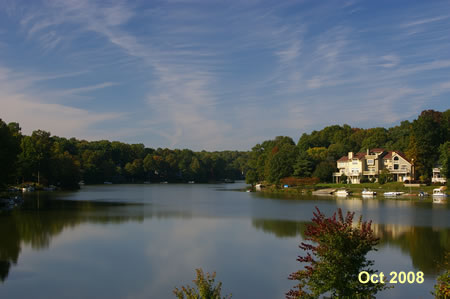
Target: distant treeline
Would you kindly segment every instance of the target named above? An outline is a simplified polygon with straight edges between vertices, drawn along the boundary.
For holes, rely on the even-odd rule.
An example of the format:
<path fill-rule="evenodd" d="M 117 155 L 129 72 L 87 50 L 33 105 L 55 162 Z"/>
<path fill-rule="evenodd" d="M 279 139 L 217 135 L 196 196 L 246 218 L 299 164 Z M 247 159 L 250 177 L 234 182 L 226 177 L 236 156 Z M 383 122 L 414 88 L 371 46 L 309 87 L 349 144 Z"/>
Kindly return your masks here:
<path fill-rule="evenodd" d="M 246 179 L 248 183 L 266 181 L 272 183 L 279 183 L 281 178 L 290 177 L 317 177 L 323 182 L 331 182 L 333 172 L 337 171 L 336 160 L 350 152 L 366 152 L 366 149 L 381 148 L 403 152 L 410 160 L 414 159 L 415 173 L 417 179 L 427 181 L 431 178 L 433 166 L 439 163 L 443 165 L 443 173 L 449 177 L 450 147 L 450 109 L 443 112 L 429 110 L 423 111 L 415 121 L 403 121 L 400 125 L 387 129 L 380 127 L 367 129 L 353 128 L 348 125 L 341 126 L 337 125 L 329 126 L 319 131 L 314 131 L 309 134 L 303 134 L 296 145 L 290 137 L 279 136 L 272 140 L 268 140 L 254 146 L 249 156 L 246 171 Z"/>
<path fill-rule="evenodd" d="M 114 141 L 88 141 L 58 137 L 41 130 L 34 131 L 31 136 L 22 135 L 18 122 L 7 124 L 0 119 L 0 185 L 15 184 L 28 181 L 39 182 L 44 185 L 51 184 L 67 188 L 76 188 L 81 179 L 87 184 L 102 183 L 107 180 L 115 183 L 130 182 L 159 181 L 180 182 L 194 181 L 205 182 L 242 178 L 244 174 L 248 183 L 265 181 L 278 184 L 282 178 L 291 177 L 305 178 L 314 177 L 323 182 L 330 182 L 336 169 L 336 160 L 350 152 L 364 152 L 369 148 L 381 148 L 403 152 L 410 160 L 414 159 L 415 172 L 416 178 L 426 181 L 431 178 L 432 167 L 439 163 L 443 165 L 443 173 L 449 175 L 450 163 L 450 109 L 443 112 L 429 110 L 423 111 L 415 121 L 403 121 L 400 125 L 387 129 L 381 127 L 368 129 L 353 128 L 348 125 L 334 125 L 301 136 L 297 144 L 289 137 L 279 136 L 272 140 L 268 140 L 254 146 L 250 152 L 228 151 L 214 152 L 147 148 L 142 144 L 130 144 Z"/>
<path fill-rule="evenodd" d="M 48 185 L 52 184 L 64 188 L 77 188 L 80 180 L 84 180 L 86 184 L 102 183 L 108 181 L 116 183 L 135 182 L 158 182 L 162 181 L 177 182 L 185 182 L 189 181 L 202 182 L 219 181 L 225 179 L 242 179 L 248 153 L 235 151 L 207 152 L 194 152 L 188 149 L 178 150 L 148 148 L 141 144 L 130 144 L 114 141 L 88 141 L 51 136 L 49 132 L 38 130 L 34 131 L 31 136 L 22 135 L 19 123 L 11 123 L 7 124 L 0 119 L 0 185 L 17 184 L 24 182 L 38 182 L 42 185 Z"/>

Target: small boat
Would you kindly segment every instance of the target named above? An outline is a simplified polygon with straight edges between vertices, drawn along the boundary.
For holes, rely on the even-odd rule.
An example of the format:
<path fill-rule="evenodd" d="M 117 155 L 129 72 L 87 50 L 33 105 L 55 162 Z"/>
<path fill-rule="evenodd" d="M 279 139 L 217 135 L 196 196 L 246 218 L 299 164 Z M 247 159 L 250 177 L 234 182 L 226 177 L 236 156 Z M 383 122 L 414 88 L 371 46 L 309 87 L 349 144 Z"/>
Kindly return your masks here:
<path fill-rule="evenodd" d="M 438 197 L 447 197 L 447 194 L 445 192 L 445 188 L 442 187 L 440 188 L 433 189 L 433 194 L 431 195 Z"/>
<path fill-rule="evenodd" d="M 426 192 L 422 191 L 421 191 L 418 193 L 418 196 L 423 197 L 430 195 Z"/>
<path fill-rule="evenodd" d="M 228 178 L 223 181 L 226 183 L 235 183 L 235 181 L 231 179 L 228 179 Z"/>
<path fill-rule="evenodd" d="M 106 181 L 105 180 L 104 184 L 109 185 L 114 184 L 112 182 Z"/>
<path fill-rule="evenodd" d="M 144 181 L 144 184 L 150 184 L 150 181 Z"/>
<path fill-rule="evenodd" d="M 247 192 L 253 192 L 249 189 L 247 190 L 245 191 Z"/>
<path fill-rule="evenodd" d="M 333 194 L 336 190 L 337 189 L 327 188 L 325 189 L 321 189 L 313 191 L 312 190 L 312 195 L 329 195 Z M 256 185 L 256 189 L 258 190 L 258 185 Z"/>
<path fill-rule="evenodd" d="M 195 184 L 195 181 L 188 181 L 189 184 Z"/>
<path fill-rule="evenodd" d="M 346 196 L 350 195 L 351 192 L 343 189 L 341 190 L 339 190 L 334 193 L 337 196 Z"/>
<path fill-rule="evenodd" d="M 160 184 L 168 184 L 168 182 L 167 181 L 164 181 L 160 182 Z"/>
<path fill-rule="evenodd" d="M 377 192 L 371 190 L 365 189 L 362 191 L 362 195 L 367 196 L 373 196 L 377 194 Z"/>
<path fill-rule="evenodd" d="M 395 191 L 393 192 L 384 192 L 384 196 L 391 197 L 393 197 L 398 196 L 403 194 L 405 192 L 399 192 Z"/>

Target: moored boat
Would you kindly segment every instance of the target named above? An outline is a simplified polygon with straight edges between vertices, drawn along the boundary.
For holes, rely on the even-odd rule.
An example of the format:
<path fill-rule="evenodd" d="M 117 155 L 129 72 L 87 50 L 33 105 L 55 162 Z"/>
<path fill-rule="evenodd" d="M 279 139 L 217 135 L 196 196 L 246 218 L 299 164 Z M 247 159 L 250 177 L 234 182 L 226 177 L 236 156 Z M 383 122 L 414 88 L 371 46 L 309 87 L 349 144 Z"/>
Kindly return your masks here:
<path fill-rule="evenodd" d="M 398 196 L 403 194 L 405 192 L 392 191 L 394 192 L 384 192 L 384 196 L 393 197 Z"/>
<path fill-rule="evenodd" d="M 445 192 L 445 187 L 443 187 L 439 188 L 433 189 L 433 197 L 447 197 L 447 194 Z"/>
<path fill-rule="evenodd" d="M 347 190 L 343 189 L 339 190 L 334 193 L 336 196 L 346 196 L 350 195 L 351 192 Z"/>
<path fill-rule="evenodd" d="M 362 191 L 362 195 L 367 196 L 373 196 L 377 194 L 377 192 L 371 190 L 365 189 Z"/>

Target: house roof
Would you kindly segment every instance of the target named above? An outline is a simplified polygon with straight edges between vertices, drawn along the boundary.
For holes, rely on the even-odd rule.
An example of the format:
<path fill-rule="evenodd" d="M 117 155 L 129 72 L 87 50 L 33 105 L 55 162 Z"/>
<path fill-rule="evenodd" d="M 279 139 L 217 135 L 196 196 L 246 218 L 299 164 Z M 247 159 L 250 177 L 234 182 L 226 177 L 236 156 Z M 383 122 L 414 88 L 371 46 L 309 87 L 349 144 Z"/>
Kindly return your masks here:
<path fill-rule="evenodd" d="M 342 156 L 341 158 L 336 161 L 340 162 L 344 162 L 348 161 L 348 156 Z"/>
<path fill-rule="evenodd" d="M 382 158 L 385 159 L 392 159 L 393 153 L 395 153 L 400 156 L 404 159 L 410 163 L 410 161 L 402 152 L 398 151 L 388 151 L 388 153 Z"/>
<path fill-rule="evenodd" d="M 354 157 L 360 160 L 364 158 L 366 154 L 367 153 L 365 153 L 359 152 L 361 153 L 356 153 Z"/>
<path fill-rule="evenodd" d="M 363 159 L 365 157 L 366 153 L 359 152 L 359 153 L 354 154 L 353 158 L 355 158 L 359 160 Z M 336 161 L 340 162 L 345 162 L 349 160 L 348 156 L 342 156 L 341 158 Z"/>

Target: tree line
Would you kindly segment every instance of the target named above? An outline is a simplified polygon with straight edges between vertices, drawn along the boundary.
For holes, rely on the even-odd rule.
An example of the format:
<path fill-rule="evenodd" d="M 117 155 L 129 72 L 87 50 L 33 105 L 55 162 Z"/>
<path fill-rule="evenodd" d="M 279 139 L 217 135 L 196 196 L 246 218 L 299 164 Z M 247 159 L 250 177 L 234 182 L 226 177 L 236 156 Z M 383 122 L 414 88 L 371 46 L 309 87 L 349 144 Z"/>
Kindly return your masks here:
<path fill-rule="evenodd" d="M 4 187 L 9 184 L 18 184 L 26 182 L 36 182 L 42 185 L 55 185 L 66 189 L 78 187 L 78 183 L 82 180 L 87 184 L 101 183 L 108 181 L 116 183 L 137 182 L 159 182 L 163 181 L 176 182 L 185 182 L 189 181 L 202 182 L 218 181 L 226 179 L 242 179 L 247 159 L 248 152 L 230 151 L 210 152 L 161 148 L 154 149 L 146 147 L 142 144 L 131 144 L 115 141 L 90 141 L 52 136 L 48 131 L 36 130 L 29 136 L 22 134 L 18 123 L 6 123 L 0 119 L 0 187 Z"/>
<path fill-rule="evenodd" d="M 246 181 L 251 184 L 264 181 L 271 183 L 278 184 L 282 178 L 291 177 L 296 177 L 300 178 L 313 177 L 319 178 L 321 182 L 331 182 L 333 172 L 337 171 L 336 162 L 339 158 L 351 152 L 364 152 L 368 149 L 379 148 L 403 152 L 409 159 L 414 161 L 416 180 L 429 181 L 432 175 L 432 168 L 437 164 L 441 164 L 443 168 L 442 173 L 450 178 L 450 109 L 443 112 L 431 110 L 425 110 L 413 121 L 402 121 L 399 125 L 387 129 L 380 127 L 366 129 L 358 128 L 353 128 L 345 124 L 328 126 L 321 130 L 303 134 L 296 144 L 290 137 L 279 136 L 272 140 L 267 140 L 254 146 L 250 152 L 246 170 Z"/>
<path fill-rule="evenodd" d="M 116 141 L 90 141 L 51 136 L 50 132 L 36 130 L 29 136 L 22 134 L 18 123 L 7 124 L 0 119 L 0 185 L 16 184 L 29 181 L 57 185 L 66 188 L 76 188 L 81 179 L 87 184 L 102 183 L 107 180 L 115 183 L 130 182 L 159 181 L 185 182 L 189 181 L 204 182 L 243 178 L 245 174 L 246 182 L 252 184 L 263 181 L 278 184 L 282 178 L 290 177 L 305 178 L 315 177 L 324 182 L 332 182 L 332 173 L 336 171 L 336 160 L 350 152 L 365 152 L 367 148 L 381 148 L 403 152 L 410 160 L 414 159 L 415 173 L 417 180 L 430 181 L 432 169 L 438 163 L 443 166 L 443 174 L 450 178 L 450 109 L 443 112 L 425 109 L 414 121 L 403 121 L 399 125 L 387 129 L 381 127 L 365 129 L 351 127 L 345 124 L 328 126 L 321 130 L 303 134 L 296 144 L 290 137 L 279 136 L 272 140 L 267 140 L 254 146 L 251 151 L 194 152 L 188 149 L 146 148 L 143 144 L 129 144 Z"/>

